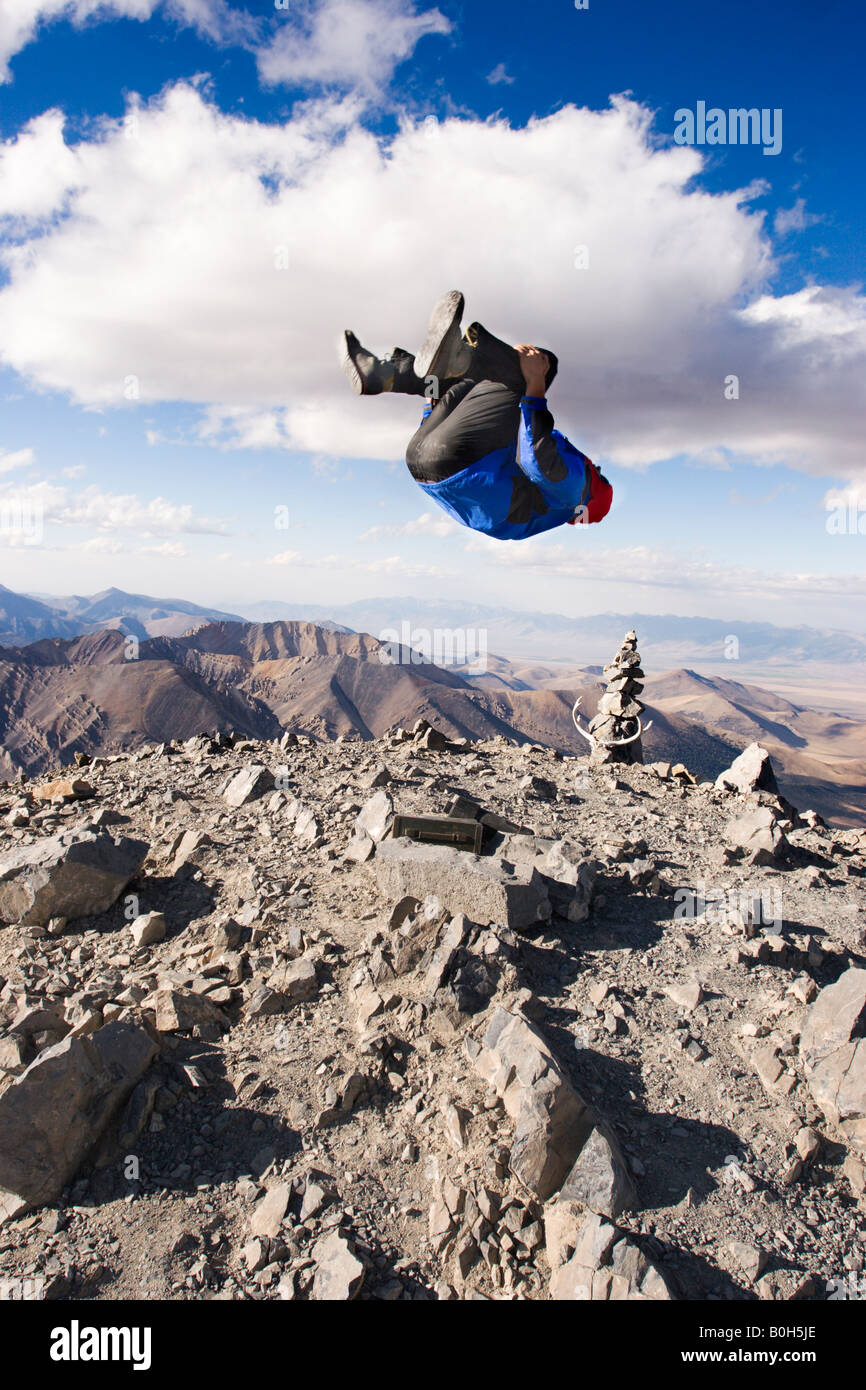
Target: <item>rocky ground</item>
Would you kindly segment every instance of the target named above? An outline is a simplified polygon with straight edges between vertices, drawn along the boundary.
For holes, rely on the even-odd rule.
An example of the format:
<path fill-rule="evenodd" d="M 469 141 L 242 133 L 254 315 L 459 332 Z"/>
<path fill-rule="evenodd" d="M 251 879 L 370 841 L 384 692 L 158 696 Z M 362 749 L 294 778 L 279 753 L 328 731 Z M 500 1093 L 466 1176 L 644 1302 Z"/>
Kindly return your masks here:
<path fill-rule="evenodd" d="M 57 772 L 57 778 L 0 791 L 0 1293 L 12 1296 L 174 1299 L 776 1299 L 863 1296 L 866 1021 L 866 833 L 832 830 L 778 798 L 758 749 L 719 787 L 667 765 L 607 767 L 533 746 L 448 741 L 425 725 L 372 742 L 317 742 L 287 734 L 281 744 L 205 736 Z M 482 824 L 482 855 L 390 837 L 394 813 L 455 815 Z"/>

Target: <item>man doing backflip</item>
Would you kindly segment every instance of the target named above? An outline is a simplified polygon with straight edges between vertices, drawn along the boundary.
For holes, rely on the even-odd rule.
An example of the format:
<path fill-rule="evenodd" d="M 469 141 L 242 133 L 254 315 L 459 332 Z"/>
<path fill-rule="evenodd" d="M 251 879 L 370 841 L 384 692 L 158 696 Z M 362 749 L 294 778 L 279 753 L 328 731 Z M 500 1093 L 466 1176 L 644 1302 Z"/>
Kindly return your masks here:
<path fill-rule="evenodd" d="M 462 333 L 460 327 L 464 301 L 461 293 L 453 290 L 441 297 L 434 309 L 424 344 L 417 356 L 397 347 L 385 360 L 374 357 L 348 329 L 342 342 L 342 366 L 356 394 L 373 395 L 388 391 L 429 397 L 422 421 L 407 447 L 406 462 L 413 477 L 427 495 L 461 524 L 500 540 L 521 540 L 564 524 L 600 522 L 610 509 L 613 489 L 597 468 L 556 429 L 545 397 L 557 371 L 557 359 L 551 352 L 523 344 L 511 348 L 475 322 Z"/>

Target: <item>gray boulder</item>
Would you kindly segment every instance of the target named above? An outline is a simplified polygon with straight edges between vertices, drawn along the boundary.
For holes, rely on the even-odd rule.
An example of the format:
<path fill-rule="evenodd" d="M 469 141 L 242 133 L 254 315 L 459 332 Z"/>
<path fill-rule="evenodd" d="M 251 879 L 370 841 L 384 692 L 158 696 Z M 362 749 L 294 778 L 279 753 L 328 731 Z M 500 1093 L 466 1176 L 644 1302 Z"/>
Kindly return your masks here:
<path fill-rule="evenodd" d="M 156 992 L 156 1025 L 160 1032 L 189 1031 L 196 1027 L 218 1026 L 221 1031 L 228 1029 L 228 1022 L 222 1011 L 205 995 L 184 989 L 162 986 Z"/>
<path fill-rule="evenodd" d="M 393 820 L 393 802 L 389 793 L 382 788 L 369 798 L 355 820 L 356 837 L 366 836 L 377 843 L 383 839 Z"/>
<path fill-rule="evenodd" d="M 347 1238 L 339 1232 L 335 1232 L 318 1241 L 313 1251 L 316 1267 L 313 1281 L 312 1296 L 316 1301 L 350 1301 L 357 1297 L 364 1280 L 365 1271 L 364 1266 L 355 1254 Z"/>
<path fill-rule="evenodd" d="M 287 1212 L 292 1194 L 291 1184 L 280 1183 L 270 1188 L 254 1208 L 250 1221 L 250 1230 L 253 1235 L 270 1239 L 276 1239 L 280 1233 L 282 1222 Z"/>
<path fill-rule="evenodd" d="M 136 947 L 145 947 L 160 942 L 165 938 L 167 928 L 164 913 L 153 911 L 137 917 L 131 925 L 130 932 Z"/>
<path fill-rule="evenodd" d="M 598 1214 L 590 1213 L 579 1225 L 571 1212 L 575 1224 L 571 1233 L 556 1228 L 554 1243 L 550 1238 L 551 1232 L 548 1226 L 547 1253 L 556 1255 L 551 1260 L 552 1274 L 550 1292 L 555 1301 L 671 1301 L 674 1296 L 661 1270 L 646 1257 L 629 1235 Z M 567 1254 L 570 1245 L 572 1249 L 569 1257 L 562 1262 L 562 1255 Z"/>
<path fill-rule="evenodd" d="M 435 994 L 443 985 L 451 969 L 458 951 L 467 933 L 467 923 L 462 914 L 457 914 L 454 918 L 444 924 L 439 934 L 435 949 L 430 958 L 423 981 L 422 994 L 427 1002 L 431 1003 Z"/>
<path fill-rule="evenodd" d="M 729 768 L 718 775 L 715 784 L 718 789 L 732 791 L 744 794 L 755 791 L 765 791 L 778 796 L 779 790 L 768 750 L 754 741 L 736 758 Z"/>
<path fill-rule="evenodd" d="M 534 868 L 541 877 L 549 894 L 552 907 L 558 914 L 573 923 L 583 922 L 589 915 L 599 865 L 597 860 L 587 858 L 580 849 L 565 840 L 540 839 L 526 833 L 511 833 L 505 835 L 500 851 L 501 861 L 528 869 Z"/>
<path fill-rule="evenodd" d="M 450 914 L 463 913 L 469 920 L 479 925 L 499 924 L 517 930 L 530 928 L 549 919 L 551 911 L 547 888 L 534 867 L 507 864 L 497 859 L 478 856 L 449 847 L 425 844 L 400 839 L 381 841 L 372 864 L 379 886 L 385 895 L 395 899 L 410 895 L 419 899 L 434 893 Z"/>
<path fill-rule="evenodd" d="M 375 851 L 375 843 L 371 837 L 364 832 L 355 834 L 349 842 L 344 853 L 344 858 L 357 863 L 363 863 L 370 859 Z"/>
<path fill-rule="evenodd" d="M 866 968 L 848 968 L 835 983 L 821 990 L 806 1014 L 800 1032 L 800 1052 L 807 1067 L 815 1065 L 857 1037 L 862 1037 L 866 1031 Z"/>
<path fill-rule="evenodd" d="M 724 834 L 727 844 L 733 848 L 743 848 L 756 863 L 771 863 L 784 854 L 787 847 L 787 841 L 778 824 L 778 818 L 770 807 L 759 807 L 728 822 Z"/>
<path fill-rule="evenodd" d="M 209 846 L 213 843 L 210 837 L 206 832 L 199 830 L 188 830 L 176 836 L 168 850 L 167 858 L 171 860 L 171 870 L 174 874 L 192 860 L 194 855 L 201 849 Z"/>
<path fill-rule="evenodd" d="M 467 1045 L 476 1070 L 499 1094 L 509 1115 L 517 1121 L 509 1165 L 517 1178 L 542 1201 L 556 1193 L 594 1127 L 591 1112 L 561 1071 L 543 1035 L 523 1016 L 499 1007 L 493 1015 L 480 1048 L 472 1057 L 472 1044 Z"/>
<path fill-rule="evenodd" d="M 866 1001 L 866 969 L 849 968 L 833 985 L 825 987 L 807 1012 L 801 1030 L 799 1047 L 809 1087 L 816 1102 L 830 1121 L 858 1153 L 866 1155 Z"/>
<path fill-rule="evenodd" d="M 150 847 L 147 842 L 125 837 L 115 838 L 104 832 L 85 831 L 74 834 L 53 836 L 0 857 L 0 922 L 43 926 L 56 916 L 71 919 L 102 913 L 114 903 L 132 877 L 141 869 Z"/>
<path fill-rule="evenodd" d="M 578 1202 L 590 1210 L 614 1218 L 634 1206 L 636 1197 L 634 1186 L 616 1136 L 606 1125 L 598 1124 L 593 1130 L 580 1152 L 561 1189 L 558 1200 Z"/>
<path fill-rule="evenodd" d="M 321 826 L 312 808 L 302 807 L 295 820 L 293 830 L 293 837 L 299 844 L 300 848 L 311 848 L 320 840 L 321 832 Z"/>
<path fill-rule="evenodd" d="M 157 1044 L 143 1026 L 117 1019 L 86 1037 L 69 1037 L 43 1052 L 0 1097 L 0 1220 L 56 1199 L 74 1175 L 158 1052 Z"/>
<path fill-rule="evenodd" d="M 235 775 L 223 792 L 223 799 L 231 808 L 239 808 L 257 799 L 274 787 L 274 777 L 268 768 L 261 764 L 252 764 Z"/>
<path fill-rule="evenodd" d="M 269 988 L 279 991 L 289 1002 L 301 1002 L 311 999 L 317 993 L 318 983 L 316 966 L 313 960 L 304 955 L 290 962 L 279 965 L 267 980 Z"/>

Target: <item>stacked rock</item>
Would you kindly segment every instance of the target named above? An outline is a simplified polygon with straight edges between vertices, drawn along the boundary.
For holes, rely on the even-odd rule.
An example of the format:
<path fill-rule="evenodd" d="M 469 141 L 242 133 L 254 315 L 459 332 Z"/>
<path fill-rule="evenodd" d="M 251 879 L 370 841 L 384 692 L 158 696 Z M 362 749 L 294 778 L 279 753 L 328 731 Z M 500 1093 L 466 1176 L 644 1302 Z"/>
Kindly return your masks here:
<path fill-rule="evenodd" d="M 644 672 L 641 667 L 636 634 L 633 629 L 626 635 L 619 651 L 611 664 L 605 666 L 602 671 L 607 679 L 607 688 L 599 702 L 597 713 L 589 724 L 589 730 L 596 741 L 593 747 L 592 758 L 598 762 L 643 763 L 642 739 L 633 737 L 639 728 L 638 720 L 645 707 L 636 697 L 643 689 Z"/>

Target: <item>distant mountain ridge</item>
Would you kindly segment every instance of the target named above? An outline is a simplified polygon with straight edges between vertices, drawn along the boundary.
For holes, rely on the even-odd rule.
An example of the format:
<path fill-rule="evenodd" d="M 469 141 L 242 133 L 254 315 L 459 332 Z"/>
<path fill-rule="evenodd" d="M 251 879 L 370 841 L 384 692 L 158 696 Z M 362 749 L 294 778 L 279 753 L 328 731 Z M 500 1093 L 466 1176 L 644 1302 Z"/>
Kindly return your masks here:
<path fill-rule="evenodd" d="M 579 695 L 587 718 L 593 714 L 603 687 L 597 669 L 571 669 L 558 685 L 554 676 L 542 683 L 470 683 L 460 673 L 417 660 L 370 635 L 287 621 L 263 624 L 221 620 L 180 636 L 158 636 L 141 641 L 134 660 L 125 634 L 111 629 L 0 650 L 0 776 L 11 777 L 20 769 L 34 775 L 71 761 L 74 752 L 112 752 L 232 728 L 248 737 L 273 739 L 291 727 L 324 741 L 342 737 L 379 738 L 392 726 L 426 718 L 449 736 L 483 740 L 499 735 L 583 754 L 587 746 L 572 724 L 572 704 Z M 745 744 L 757 738 L 771 747 L 783 790 L 798 804 L 851 824 L 866 820 L 866 747 L 862 722 L 799 707 L 757 687 L 678 670 L 647 678 L 644 696 L 654 723 L 644 742 L 647 760 L 682 761 L 701 778 L 715 778 Z M 510 663 L 494 657 L 490 665 L 507 677 Z M 526 677 L 544 678 L 544 668 L 526 668 Z"/>
<path fill-rule="evenodd" d="M 408 624 L 410 628 L 466 628 L 483 630 L 490 651 L 507 653 L 509 660 L 566 661 L 584 666 L 607 661 L 627 630 L 633 627 L 639 632 L 642 653 L 656 665 L 687 665 L 701 659 L 719 665 L 725 662 L 794 664 L 802 661 L 845 664 L 866 662 L 866 635 L 804 626 L 787 628 L 759 622 L 637 613 L 599 614 L 573 618 L 550 612 L 525 612 L 458 600 L 430 600 L 407 597 L 363 599 L 344 604 L 319 605 L 266 602 L 240 606 L 250 621 L 296 620 L 318 622 L 325 616 L 352 629 L 376 634 Z"/>
<path fill-rule="evenodd" d="M 0 642 L 9 645 L 23 644 L 35 641 L 42 637 L 68 638 L 77 635 L 81 629 L 77 621 L 66 618 L 59 610 L 28 596 L 15 593 L 0 584 Z"/>
<path fill-rule="evenodd" d="M 243 621 L 238 615 L 200 606 L 181 599 L 159 599 L 144 595 L 131 594 L 116 588 L 109 588 L 91 596 L 72 595 L 65 597 L 19 595 L 0 584 L 0 645 L 24 645 L 45 638 L 68 638 L 112 628 L 142 640 L 160 635 L 177 636 L 199 625 L 216 621 Z"/>
<path fill-rule="evenodd" d="M 367 632 L 377 637 L 387 629 L 474 629 L 483 633 L 488 650 L 505 653 L 509 662 L 564 662 L 584 668 L 607 661 L 628 628 L 637 628 L 646 660 L 656 668 L 706 664 L 717 667 L 794 666 L 805 663 L 854 665 L 866 662 L 866 635 L 832 629 L 778 627 L 769 623 L 632 613 L 598 614 L 574 618 L 552 612 L 525 612 L 460 600 L 420 599 L 409 596 L 367 599 L 326 605 L 271 600 L 240 605 L 242 612 L 230 612 L 177 599 L 130 594 L 114 587 L 91 596 L 19 595 L 0 585 L 0 645 L 21 645 L 47 637 L 66 638 L 111 627 L 142 639 L 177 635 L 211 622 L 306 622 L 338 632 Z M 732 658 L 731 638 L 737 644 Z"/>

